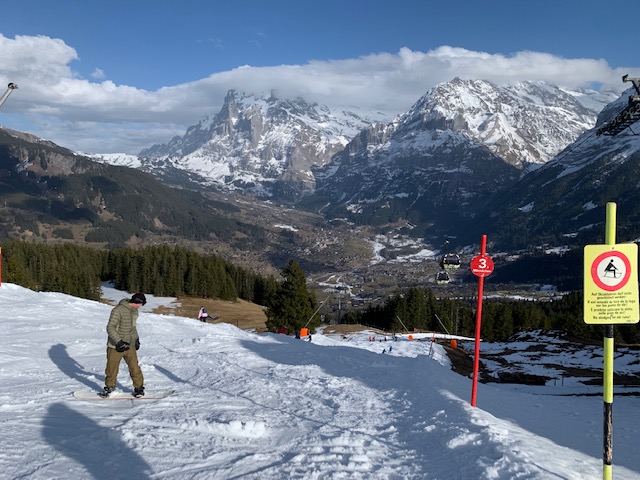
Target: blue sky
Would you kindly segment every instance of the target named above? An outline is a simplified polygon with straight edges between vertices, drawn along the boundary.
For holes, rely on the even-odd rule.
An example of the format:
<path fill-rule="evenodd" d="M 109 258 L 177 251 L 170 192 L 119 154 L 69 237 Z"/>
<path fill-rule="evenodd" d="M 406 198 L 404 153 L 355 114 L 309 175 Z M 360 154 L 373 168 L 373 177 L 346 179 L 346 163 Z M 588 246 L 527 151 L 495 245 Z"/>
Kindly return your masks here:
<path fill-rule="evenodd" d="M 0 110 L 0 125 L 30 132 L 67 147 L 83 151 L 135 153 L 155 143 L 166 142 L 208 114 L 218 113 L 227 89 L 234 88 L 260 94 L 275 88 L 281 96 L 297 96 L 334 107 L 351 105 L 383 112 L 391 117 L 406 110 L 434 85 L 457 76 L 506 83 L 525 80 L 542 80 L 572 88 L 603 85 L 620 91 L 629 87 L 620 80 L 622 74 L 640 75 L 637 44 L 637 18 L 632 3 L 613 0 L 602 2 L 572 0 L 524 2 L 502 1 L 334 1 L 188 1 L 176 2 L 128 1 L 93 2 L 76 0 L 21 0 L 6 8 L 0 20 L 0 82 L 16 82 L 20 87 Z"/>

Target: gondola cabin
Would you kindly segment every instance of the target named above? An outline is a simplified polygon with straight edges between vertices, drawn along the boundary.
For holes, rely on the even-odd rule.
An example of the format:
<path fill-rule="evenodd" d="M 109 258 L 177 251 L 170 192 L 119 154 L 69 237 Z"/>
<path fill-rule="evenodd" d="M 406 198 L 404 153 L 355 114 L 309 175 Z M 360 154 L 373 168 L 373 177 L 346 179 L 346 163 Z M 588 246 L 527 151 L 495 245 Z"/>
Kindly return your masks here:
<path fill-rule="evenodd" d="M 460 258 L 457 254 L 453 253 L 446 253 L 442 258 L 440 264 L 443 269 L 455 269 L 460 267 Z"/>
<path fill-rule="evenodd" d="M 448 273 L 446 271 L 442 270 L 436 274 L 436 283 L 439 284 L 446 284 L 450 282 L 450 277 Z"/>

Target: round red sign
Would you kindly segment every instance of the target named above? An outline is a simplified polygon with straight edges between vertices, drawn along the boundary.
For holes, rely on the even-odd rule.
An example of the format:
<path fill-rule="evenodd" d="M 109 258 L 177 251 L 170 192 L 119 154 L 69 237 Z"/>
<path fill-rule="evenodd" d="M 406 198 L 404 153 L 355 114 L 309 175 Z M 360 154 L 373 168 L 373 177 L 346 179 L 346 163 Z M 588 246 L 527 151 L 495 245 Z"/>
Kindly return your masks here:
<path fill-rule="evenodd" d="M 612 292 L 621 289 L 627 284 L 630 277 L 632 268 L 630 260 L 623 252 L 615 251 L 601 253 L 593 262 L 591 266 L 591 276 L 595 284 L 600 288 L 606 291 Z"/>
<path fill-rule="evenodd" d="M 493 260 L 489 257 L 485 255 L 478 255 L 471 260 L 470 267 L 472 272 L 477 276 L 481 277 L 485 277 L 489 275 L 493 272 L 494 266 Z"/>

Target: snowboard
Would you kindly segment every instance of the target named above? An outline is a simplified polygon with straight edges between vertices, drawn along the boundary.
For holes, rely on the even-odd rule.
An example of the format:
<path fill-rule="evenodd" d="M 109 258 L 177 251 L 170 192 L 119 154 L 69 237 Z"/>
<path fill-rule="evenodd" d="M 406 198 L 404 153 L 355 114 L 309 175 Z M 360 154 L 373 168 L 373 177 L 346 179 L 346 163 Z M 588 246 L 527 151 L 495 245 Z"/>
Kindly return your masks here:
<path fill-rule="evenodd" d="M 82 400 L 99 400 L 103 401 L 120 400 L 158 400 L 167 397 L 175 392 L 175 390 L 169 390 L 147 391 L 144 396 L 138 397 L 134 397 L 132 392 L 128 392 L 116 391 L 111 393 L 109 397 L 100 397 L 99 392 L 93 391 L 80 390 L 73 392 L 73 396 L 77 399 Z"/>

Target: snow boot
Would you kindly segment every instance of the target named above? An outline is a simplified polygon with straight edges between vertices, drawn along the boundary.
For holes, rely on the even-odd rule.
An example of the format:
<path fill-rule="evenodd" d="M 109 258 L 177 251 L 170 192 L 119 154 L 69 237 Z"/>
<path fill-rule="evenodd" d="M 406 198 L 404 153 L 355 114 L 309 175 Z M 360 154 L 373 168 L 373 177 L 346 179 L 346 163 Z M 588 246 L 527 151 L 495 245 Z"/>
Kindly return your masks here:
<path fill-rule="evenodd" d="M 116 389 L 114 388 L 105 386 L 103 390 L 104 391 L 99 392 L 99 396 L 106 398 Z"/>
<path fill-rule="evenodd" d="M 141 397 L 145 395 L 144 386 L 142 386 L 138 388 L 134 388 L 133 396 L 137 398 Z"/>

